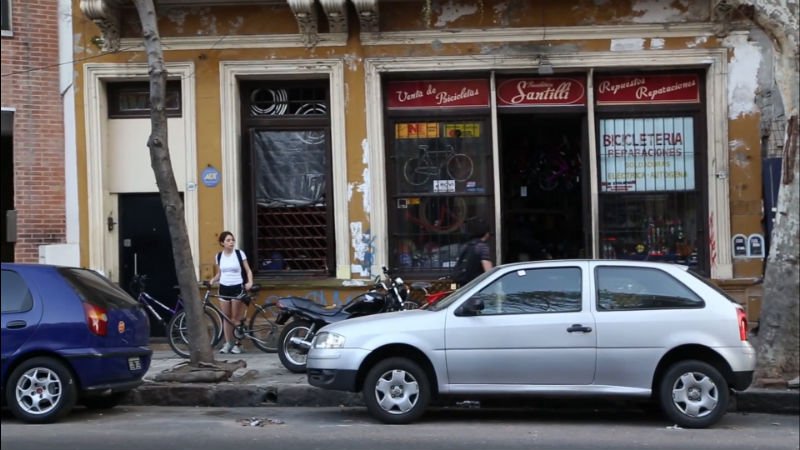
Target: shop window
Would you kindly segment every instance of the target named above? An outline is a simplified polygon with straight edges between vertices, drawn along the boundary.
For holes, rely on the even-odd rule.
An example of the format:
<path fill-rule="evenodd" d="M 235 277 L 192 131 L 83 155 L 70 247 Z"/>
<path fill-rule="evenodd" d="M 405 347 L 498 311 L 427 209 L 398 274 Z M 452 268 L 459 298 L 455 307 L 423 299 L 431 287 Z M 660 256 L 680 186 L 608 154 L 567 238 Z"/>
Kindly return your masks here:
<path fill-rule="evenodd" d="M 331 275 L 334 269 L 333 212 L 330 202 L 330 120 L 328 112 L 328 82 L 273 83 L 259 82 L 247 82 L 242 85 L 244 135 L 242 166 L 244 198 L 247 203 L 243 209 L 246 223 L 251 224 L 245 231 L 246 239 L 253 247 L 251 253 L 255 255 L 255 270 L 262 274 L 285 275 L 292 274 Z"/>
<path fill-rule="evenodd" d="M 596 271 L 597 287 L 598 311 L 657 309 L 684 308 L 701 308 L 705 306 L 704 301 L 684 285 L 661 270 L 629 267 L 598 267 Z"/>
<path fill-rule="evenodd" d="M 150 82 L 140 82 L 114 82 L 108 84 L 108 118 L 151 118 Z M 179 80 L 169 80 L 166 85 L 165 108 L 167 117 L 181 117 L 182 113 L 181 90 L 181 84 Z"/>
<path fill-rule="evenodd" d="M 429 275 L 448 276 L 458 258 L 461 246 L 470 236 L 477 223 L 493 223 L 491 148 L 489 142 L 489 125 L 486 119 L 448 119 L 418 120 L 399 119 L 390 121 L 389 142 L 387 149 L 391 265 L 407 272 L 416 271 Z"/>
<path fill-rule="evenodd" d="M 555 268 L 551 269 L 521 270 L 509 273 L 496 280 L 475 295 L 485 303 L 481 315 L 548 313 L 577 312 L 581 310 L 582 297 L 581 278 L 581 270 L 577 268 Z"/>
<path fill-rule="evenodd" d="M 700 265 L 705 239 L 702 233 L 701 192 L 698 188 L 698 161 L 695 149 L 694 117 L 651 117 L 646 118 L 604 119 L 599 121 L 600 221 L 601 257 L 609 259 L 628 259 L 671 262 L 694 266 Z"/>

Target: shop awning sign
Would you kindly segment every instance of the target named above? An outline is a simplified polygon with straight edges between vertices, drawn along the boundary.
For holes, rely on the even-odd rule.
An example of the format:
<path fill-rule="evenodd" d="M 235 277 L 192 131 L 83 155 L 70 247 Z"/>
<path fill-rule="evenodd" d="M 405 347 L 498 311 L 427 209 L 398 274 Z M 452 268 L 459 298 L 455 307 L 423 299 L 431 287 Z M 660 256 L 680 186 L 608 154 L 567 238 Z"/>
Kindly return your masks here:
<path fill-rule="evenodd" d="M 386 83 L 386 97 L 387 108 L 396 110 L 413 109 L 477 108 L 489 106 L 489 80 L 473 79 L 467 80 L 400 81 L 394 81 Z"/>
<path fill-rule="evenodd" d="M 610 76 L 597 76 L 595 82 L 595 98 L 598 105 L 664 104 L 695 104 L 700 102 L 700 95 L 699 76 L 695 74 L 676 74 L 660 75 Z"/>
<path fill-rule="evenodd" d="M 641 192 L 664 191 L 685 191 L 695 189 L 695 160 L 693 126 L 693 117 L 658 117 L 654 118 L 622 119 L 608 119 L 600 121 L 599 144 L 601 192 Z"/>
<path fill-rule="evenodd" d="M 497 88 L 497 106 L 504 108 L 523 107 L 582 106 L 586 104 L 586 92 L 584 80 L 577 77 L 534 77 L 530 78 L 513 78 L 499 81 Z"/>

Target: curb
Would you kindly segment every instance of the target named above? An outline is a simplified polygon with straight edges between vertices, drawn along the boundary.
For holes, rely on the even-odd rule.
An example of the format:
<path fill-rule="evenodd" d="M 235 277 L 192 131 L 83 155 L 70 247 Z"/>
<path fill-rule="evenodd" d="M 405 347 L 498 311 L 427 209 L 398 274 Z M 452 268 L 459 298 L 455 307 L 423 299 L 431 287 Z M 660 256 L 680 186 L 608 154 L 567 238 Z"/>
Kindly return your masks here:
<path fill-rule="evenodd" d="M 298 407 L 325 407 L 364 406 L 361 394 L 321 389 L 309 385 L 297 384 L 273 383 L 264 385 L 244 384 L 214 384 L 164 383 L 146 382 L 145 384 L 132 391 L 123 403 L 130 405 L 145 406 L 168 406 L 239 407 L 267 406 Z M 736 393 L 731 396 L 729 412 L 739 412 L 781 414 L 800 414 L 800 392 L 796 390 L 756 389 Z M 512 401 L 510 405 L 518 405 L 518 401 Z M 555 403 L 548 400 L 548 404 Z"/>
<path fill-rule="evenodd" d="M 234 385 L 221 383 L 217 384 L 161 383 L 149 382 L 132 391 L 125 400 L 123 404 L 142 406 L 187 406 L 228 407 L 281 406 L 326 407 L 351 406 L 364 406 L 360 393 L 353 393 L 320 389 L 312 386 L 296 384 L 275 384 L 261 385 L 239 384 Z"/>
<path fill-rule="evenodd" d="M 737 392 L 732 398 L 731 406 L 731 411 L 778 414 L 800 414 L 800 391 L 787 389 L 772 389 L 754 388 L 741 392 Z"/>

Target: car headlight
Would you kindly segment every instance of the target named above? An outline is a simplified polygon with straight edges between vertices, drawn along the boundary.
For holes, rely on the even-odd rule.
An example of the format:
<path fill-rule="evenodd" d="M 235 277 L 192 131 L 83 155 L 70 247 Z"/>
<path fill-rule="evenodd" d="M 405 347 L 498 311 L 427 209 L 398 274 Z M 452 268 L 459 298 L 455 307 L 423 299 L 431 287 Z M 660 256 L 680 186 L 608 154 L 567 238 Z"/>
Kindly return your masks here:
<path fill-rule="evenodd" d="M 335 333 L 329 332 L 322 332 L 317 335 L 313 343 L 313 347 L 319 349 L 330 349 L 343 348 L 345 341 L 345 337 L 341 335 Z"/>

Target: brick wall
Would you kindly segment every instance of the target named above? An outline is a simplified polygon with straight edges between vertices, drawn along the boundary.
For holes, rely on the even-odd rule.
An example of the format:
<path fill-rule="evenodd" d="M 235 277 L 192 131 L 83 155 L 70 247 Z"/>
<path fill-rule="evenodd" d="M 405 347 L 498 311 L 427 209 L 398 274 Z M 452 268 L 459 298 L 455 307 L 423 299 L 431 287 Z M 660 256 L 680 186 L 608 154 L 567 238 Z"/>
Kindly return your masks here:
<path fill-rule="evenodd" d="M 63 107 L 59 90 L 58 0 L 10 0 L 12 5 L 11 22 L 12 37 L 2 37 L 2 108 L 14 108 L 13 150 L 14 170 L 14 205 L 18 215 L 18 235 L 15 250 L 15 262 L 38 262 L 38 245 L 62 242 L 66 241 L 64 169 Z M 9 180 L 1 180 L 5 189 Z"/>

